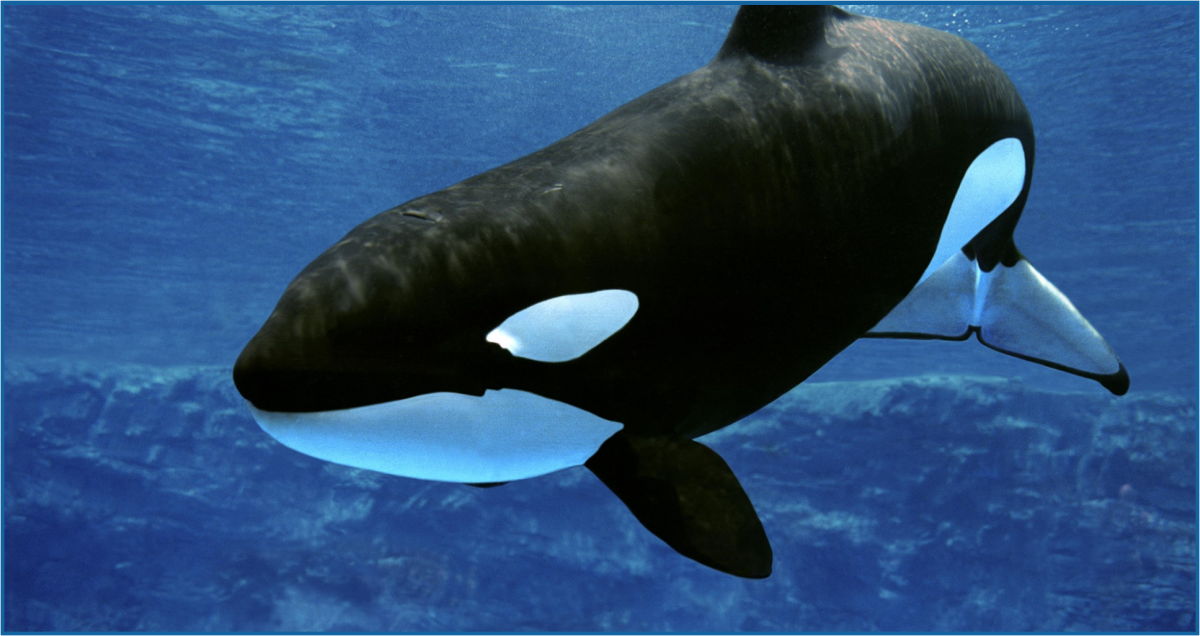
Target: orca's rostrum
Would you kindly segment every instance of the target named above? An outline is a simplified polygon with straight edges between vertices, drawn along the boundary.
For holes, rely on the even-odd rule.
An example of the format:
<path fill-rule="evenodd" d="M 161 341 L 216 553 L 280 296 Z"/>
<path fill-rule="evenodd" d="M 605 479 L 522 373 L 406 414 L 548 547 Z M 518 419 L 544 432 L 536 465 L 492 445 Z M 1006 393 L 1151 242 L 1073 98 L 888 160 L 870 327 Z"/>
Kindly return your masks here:
<path fill-rule="evenodd" d="M 1034 270 L 1013 244 L 1012 233 L 1027 200 L 1034 159 L 1034 131 L 1025 105 L 1005 73 L 968 41 L 936 30 L 860 16 L 826 6 L 757 6 L 741 8 L 721 50 L 709 64 L 642 96 L 543 150 L 377 215 L 355 228 L 300 273 L 236 362 L 233 379 L 262 427 L 283 444 L 317 458 L 408 477 L 490 485 L 583 464 L 616 494 L 648 529 L 688 558 L 742 577 L 766 577 L 772 570 L 771 548 L 751 503 L 723 459 L 693 439 L 731 424 L 787 392 L 860 337 L 976 339 L 999 351 L 1097 380 L 1115 394 L 1125 393 L 1129 379 L 1114 352 L 1062 294 Z"/>

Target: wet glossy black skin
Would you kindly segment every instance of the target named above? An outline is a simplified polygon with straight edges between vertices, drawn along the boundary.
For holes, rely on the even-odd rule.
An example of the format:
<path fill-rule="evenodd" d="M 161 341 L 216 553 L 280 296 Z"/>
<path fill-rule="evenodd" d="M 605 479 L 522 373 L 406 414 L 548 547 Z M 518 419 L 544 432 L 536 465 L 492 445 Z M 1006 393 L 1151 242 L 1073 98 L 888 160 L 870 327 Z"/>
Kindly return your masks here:
<path fill-rule="evenodd" d="M 1011 232 L 1025 201 L 1033 164 L 1033 133 L 1027 110 L 1006 75 L 973 46 L 947 33 L 810 6 L 743 8 L 724 47 L 709 65 L 652 91 L 544 150 L 370 218 L 309 265 L 290 285 L 270 318 L 242 353 L 233 372 L 239 391 L 260 409 L 308 411 L 353 407 L 443 390 L 480 395 L 485 389 L 516 388 L 572 404 L 641 433 L 702 434 L 732 423 L 794 387 L 873 326 L 911 290 L 931 257 L 961 177 L 972 160 L 998 139 L 1020 138 L 1027 154 L 1026 186 L 1017 201 L 973 246 L 986 268 L 1011 250 Z M 485 340 L 485 335 L 518 310 L 550 297 L 604 289 L 628 289 L 638 295 L 641 309 L 624 329 L 582 357 L 562 364 L 521 360 Z"/>

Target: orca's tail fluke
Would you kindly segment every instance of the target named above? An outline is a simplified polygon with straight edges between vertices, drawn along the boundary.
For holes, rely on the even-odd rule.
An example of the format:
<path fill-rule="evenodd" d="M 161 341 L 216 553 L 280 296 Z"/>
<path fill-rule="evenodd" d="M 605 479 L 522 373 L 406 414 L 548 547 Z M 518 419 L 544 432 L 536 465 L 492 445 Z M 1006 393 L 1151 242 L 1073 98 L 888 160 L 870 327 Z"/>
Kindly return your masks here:
<path fill-rule="evenodd" d="M 746 578 L 766 578 L 771 574 L 773 554 L 765 532 L 749 499 L 731 470 L 718 454 L 700 443 L 679 437 L 649 437 L 628 435 L 622 432 L 610 437 L 585 465 L 622 500 L 644 526 L 678 552 L 702 564 L 727 573 Z"/>
<path fill-rule="evenodd" d="M 1119 358 L 1099 333 L 1058 289 L 1046 279 L 1021 255 L 1010 266 L 1000 262 L 989 272 L 982 272 L 974 260 L 960 251 L 917 287 L 864 337 L 963 340 L 975 334 L 981 343 L 1002 353 L 1095 380 L 1115 395 L 1124 395 L 1129 389 L 1129 377 Z"/>

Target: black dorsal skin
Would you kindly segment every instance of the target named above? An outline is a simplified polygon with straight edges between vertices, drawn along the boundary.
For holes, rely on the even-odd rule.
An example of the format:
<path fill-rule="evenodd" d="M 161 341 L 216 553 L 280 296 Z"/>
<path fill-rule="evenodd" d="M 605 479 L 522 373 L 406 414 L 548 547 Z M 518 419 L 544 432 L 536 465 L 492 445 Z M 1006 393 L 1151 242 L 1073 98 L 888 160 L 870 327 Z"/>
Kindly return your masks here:
<path fill-rule="evenodd" d="M 749 56 L 767 63 L 790 66 L 819 64 L 821 60 L 813 58 L 828 49 L 824 41 L 826 20 L 848 15 L 829 5 L 794 5 L 790 6 L 747 6 L 740 9 L 716 58 Z"/>
<path fill-rule="evenodd" d="M 1024 144 L 1028 168 L 1023 193 L 991 229 L 979 253 L 1004 253 L 1029 188 L 1034 147 L 1030 116 L 1009 79 L 980 50 L 959 37 L 922 27 L 858 16 L 830 6 L 744 6 L 713 62 L 650 92 L 543 150 L 384 212 L 359 225 L 299 274 L 238 360 L 233 374 L 239 391 L 259 409 L 299 412 L 349 408 L 443 390 L 480 396 L 487 389 L 516 388 L 570 404 L 625 425 L 627 432 L 694 437 L 721 428 L 753 412 L 795 386 L 873 326 L 912 289 L 931 257 L 960 179 L 970 162 L 996 140 L 1014 136 Z M 619 288 L 637 293 L 641 309 L 624 329 L 585 355 L 569 362 L 543 363 L 514 357 L 484 338 L 509 315 L 549 297 Z"/>

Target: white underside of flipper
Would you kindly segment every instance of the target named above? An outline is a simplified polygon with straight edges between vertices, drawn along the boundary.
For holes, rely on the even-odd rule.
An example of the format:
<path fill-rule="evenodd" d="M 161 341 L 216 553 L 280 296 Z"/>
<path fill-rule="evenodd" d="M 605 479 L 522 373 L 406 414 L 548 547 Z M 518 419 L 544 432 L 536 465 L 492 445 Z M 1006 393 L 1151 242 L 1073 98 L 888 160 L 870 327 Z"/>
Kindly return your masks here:
<path fill-rule="evenodd" d="M 918 286 L 878 324 L 870 332 L 877 334 L 902 334 L 921 335 L 933 338 L 958 339 L 966 337 L 975 312 L 976 265 L 960 251 Z"/>
<path fill-rule="evenodd" d="M 960 252 L 948 261 L 907 297 L 866 335 L 874 337 L 964 339 L 974 330 L 983 344 L 1002 352 L 1087 376 L 1109 376 L 1121 372 L 1120 360 L 1102 337 L 1063 294 L 1022 258 L 1010 268 L 999 263 L 991 272 L 981 272 L 975 263 Z"/>
<path fill-rule="evenodd" d="M 583 464 L 611 436 L 624 427 L 564 403 L 519 390 L 503 389 L 478 397 L 455 393 L 432 393 L 398 401 L 350 409 L 310 413 L 286 413 L 262 411 L 250 406 L 253 416 L 267 433 L 289 448 L 317 458 L 344 465 L 413 478 L 452 482 L 477 483 L 502 482 L 532 477 Z"/>
<path fill-rule="evenodd" d="M 988 273 L 982 273 L 975 302 L 978 315 L 973 325 L 979 327 L 979 340 L 995 350 L 1089 374 L 1104 376 L 1118 373 L 1121 367 L 1118 357 L 1098 332 L 1060 291 L 1033 268 L 1027 260 L 1022 259 L 1011 267 L 999 265 Z"/>

